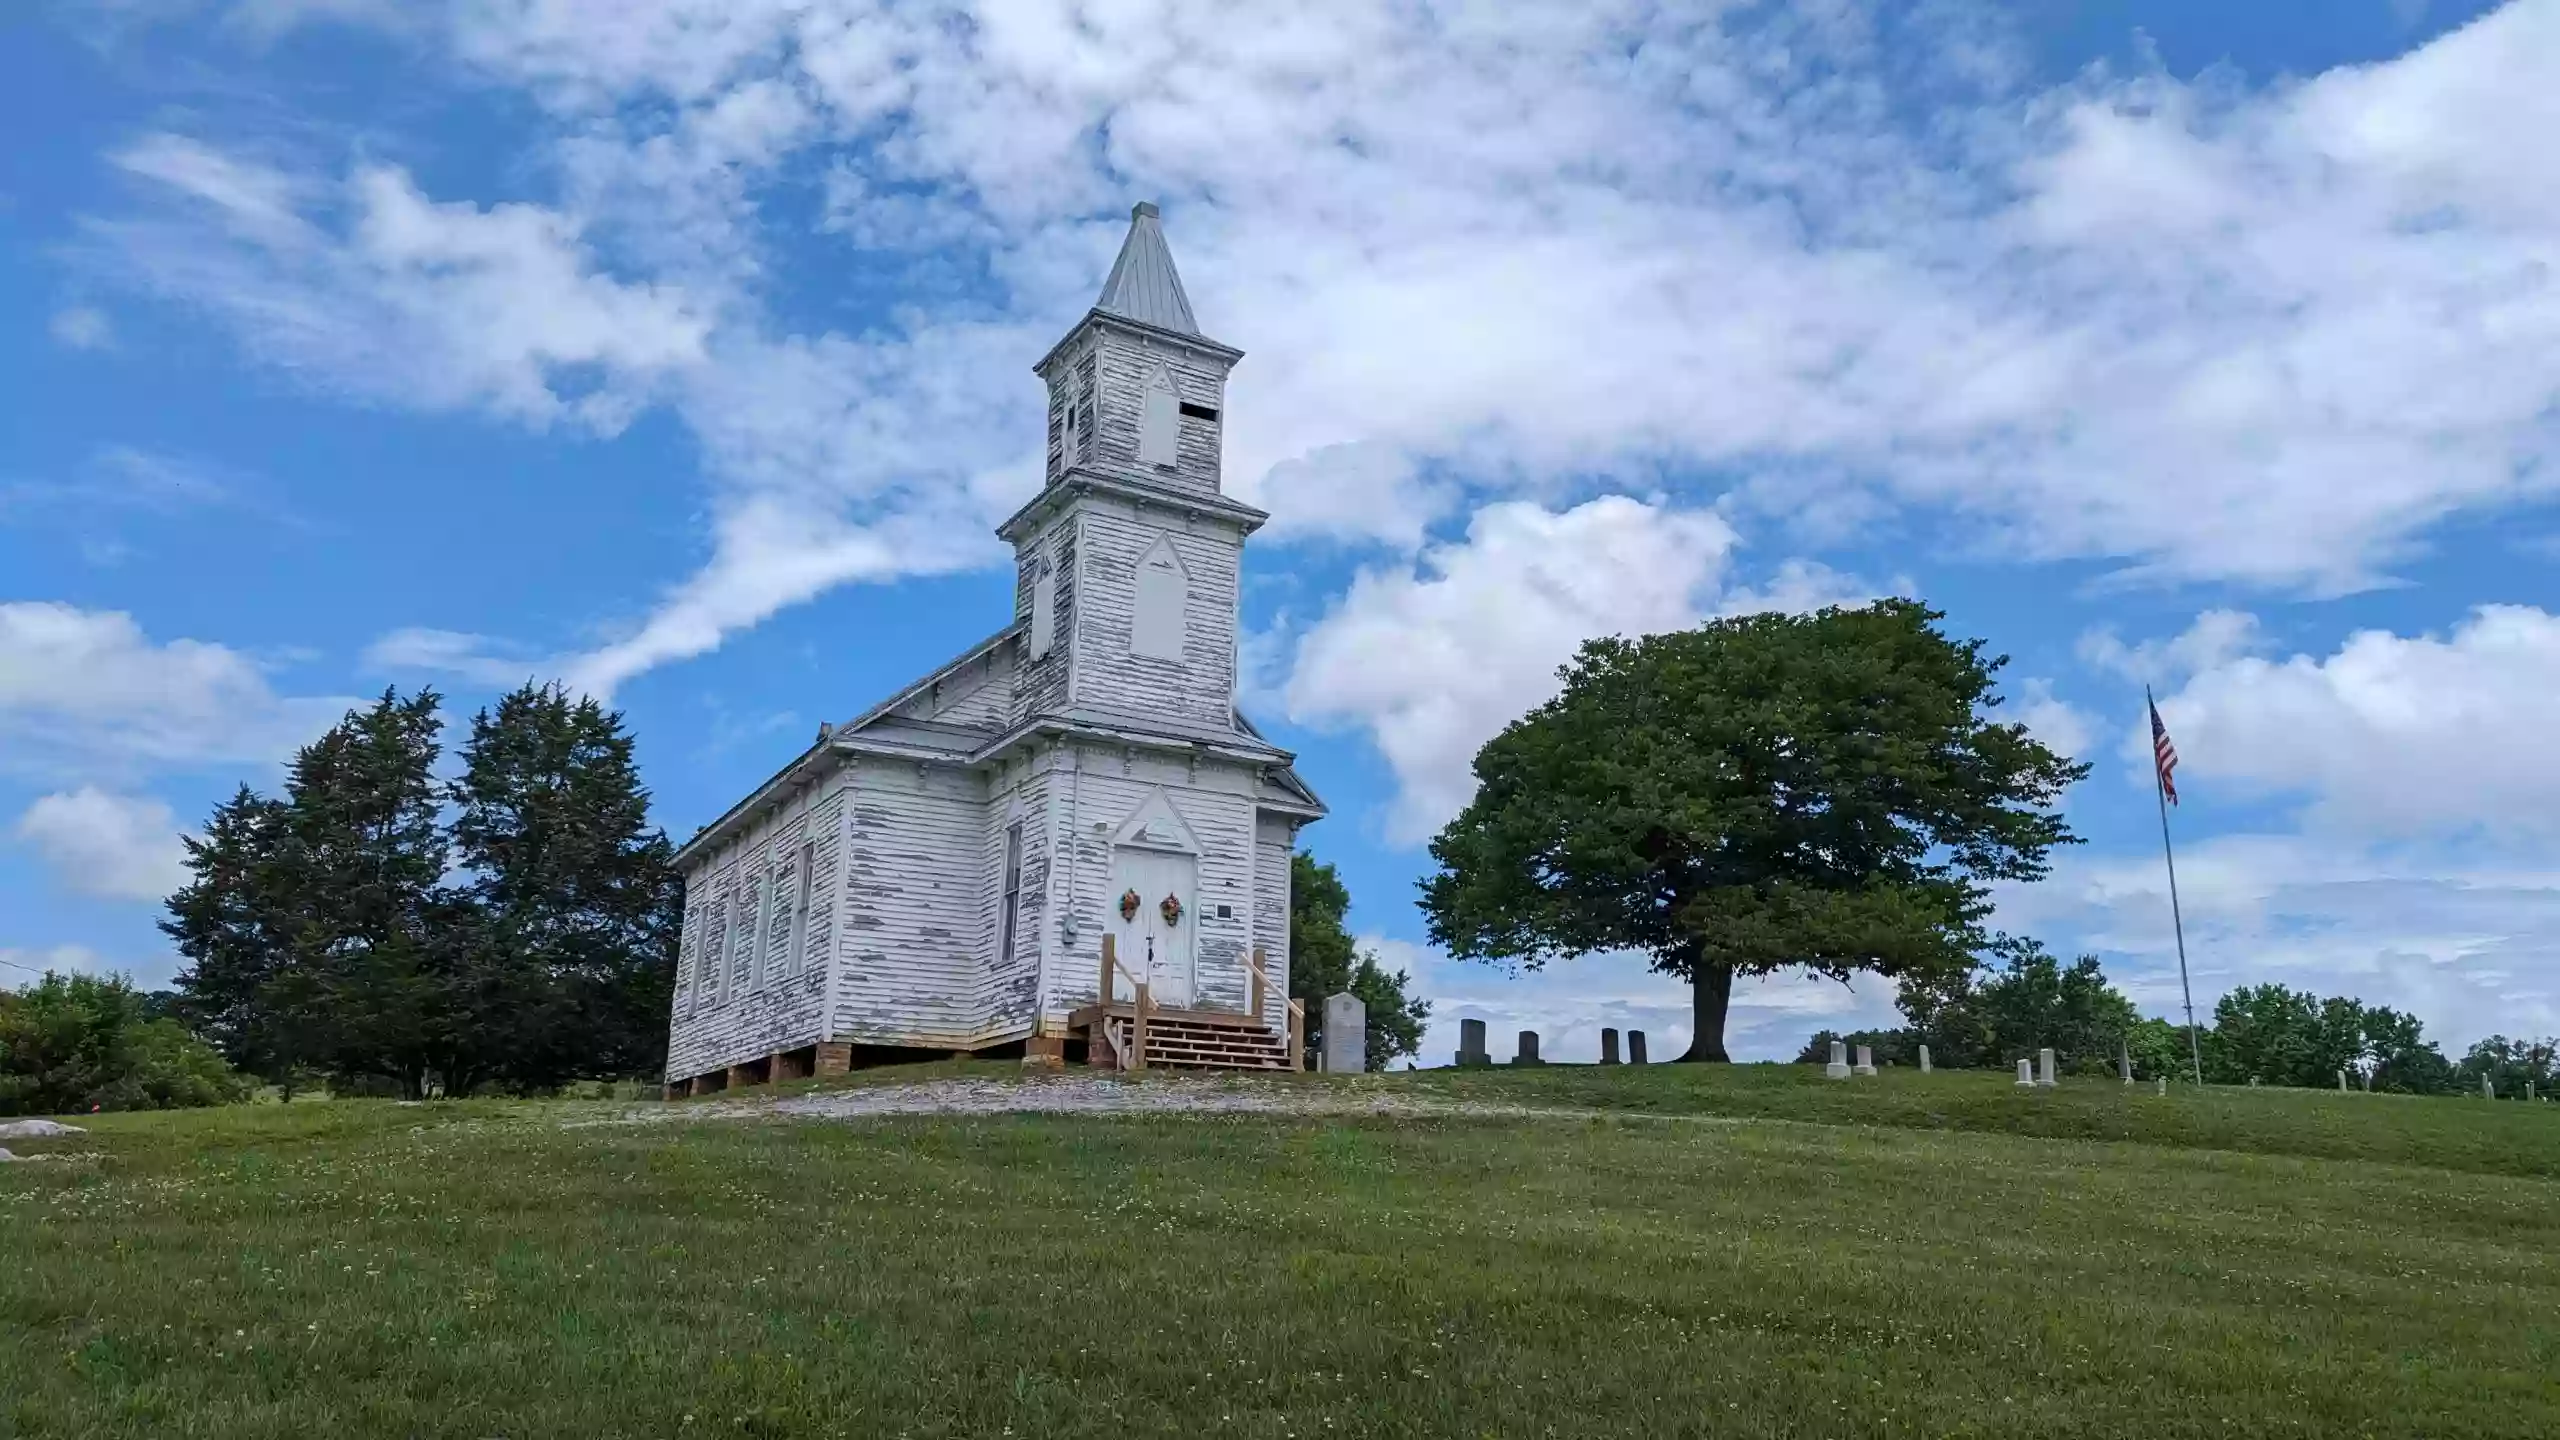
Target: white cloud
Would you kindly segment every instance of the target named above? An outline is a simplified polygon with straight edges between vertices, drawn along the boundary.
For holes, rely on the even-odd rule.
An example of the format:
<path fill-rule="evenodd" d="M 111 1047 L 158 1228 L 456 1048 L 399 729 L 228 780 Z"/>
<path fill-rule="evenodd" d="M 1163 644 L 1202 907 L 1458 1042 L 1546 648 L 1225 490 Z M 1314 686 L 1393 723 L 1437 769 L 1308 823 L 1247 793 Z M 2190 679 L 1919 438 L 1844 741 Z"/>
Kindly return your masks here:
<path fill-rule="evenodd" d="M 363 653 L 363 664 L 370 670 L 397 674 L 416 673 L 451 675 L 470 683 L 493 688 L 512 688 L 529 680 L 544 681 L 549 662 L 536 659 L 508 659 L 497 653 L 504 645 L 483 635 L 421 627 L 409 627 L 390 632 L 374 640 Z"/>
<path fill-rule="evenodd" d="M 341 181 L 325 181 L 234 155 L 187 137 L 159 133 L 114 156 L 125 172 L 161 187 L 159 218 L 92 223 L 92 232 L 133 276 L 176 298 L 204 306 L 227 318 L 255 352 L 313 384 L 371 399 L 431 409 L 480 407 L 539 426 L 564 417 L 610 433 L 658 393 L 669 375 L 700 362 L 711 320 L 679 286 L 617 281 L 596 271 L 573 221 L 557 212 L 522 203 L 488 207 L 430 201 L 399 168 L 366 164 Z"/>
<path fill-rule="evenodd" d="M 49 333 L 56 342 L 70 349 L 95 351 L 113 348 L 115 341 L 112 325 L 104 312 L 89 306 L 70 306 L 56 312 L 49 322 Z"/>
<path fill-rule="evenodd" d="M 2451 1055 L 2489 1033 L 2560 1033 L 2560 865 L 2496 865 L 2451 852 L 2362 845 L 2314 831 L 2303 835 L 2238 835 L 2182 845 L 2178 853 L 2179 893 L 2197 1014 L 2209 1023 L 2212 1004 L 2232 987 L 2273 982 L 2326 995 L 2343 994 L 2417 1013 Z M 2087 949 L 2107 957 L 2110 975 L 2149 1013 L 2183 1018 L 2166 871 L 2158 853 L 2061 856 L 2051 880 L 2003 893 L 1999 924 L 2037 935 L 2064 953 Z"/>
<path fill-rule="evenodd" d="M 2021 680 L 2014 709 L 2002 718 L 2025 725 L 2032 736 L 2055 752 L 2073 759 L 2087 758 L 2096 736 L 2092 717 L 2055 694 L 2050 679 L 2031 677 Z"/>
<path fill-rule="evenodd" d="M 2128 645 L 2110 629 L 2096 629 L 2082 636 L 2076 648 L 2081 659 L 2093 668 L 2146 684 L 2162 684 L 2229 663 L 2234 659 L 2257 652 L 2265 645 L 2255 615 L 2223 608 L 2204 611 L 2186 631 L 2168 640 Z"/>
<path fill-rule="evenodd" d="M 2560 692 L 2560 618 L 2528 606 L 2486 606 L 2444 635 L 2401 636 L 2381 631 L 2356 632 L 2329 656 L 2228 657 L 2194 673 L 2181 690 L 2161 696 L 2161 710 L 2180 752 L 2182 788 L 2197 800 L 2226 782 L 2247 793 L 2297 796 L 2308 802 L 2304 822 L 2310 833 L 2403 840 L 2479 830 L 2496 836 L 2560 838 L 2560 750 L 2551 745 L 2550 698 Z M 2148 733 L 2127 736 L 2127 759 L 2148 773 Z"/>
<path fill-rule="evenodd" d="M 1427 549 L 1415 564 L 1363 570 L 1340 603 L 1301 638 L 1284 691 L 1290 714 L 1300 722 L 1365 728 L 1393 768 L 1400 788 L 1387 820 L 1388 835 L 1401 844 L 1422 840 L 1463 806 L 1475 787 L 1471 767 L 1476 750 L 1511 720 L 1558 691 L 1557 671 L 1587 638 L 1616 633 L 1640 634 L 1687 625 L 1701 616 L 1735 540 L 1730 527 L 1713 516 L 1610 495 L 1559 513 L 1516 501 L 1479 510 L 1464 542 Z"/>
<path fill-rule="evenodd" d="M 185 853 L 171 809 L 158 800 L 112 794 L 86 785 L 75 791 L 42 796 L 22 815 L 15 828 L 16 837 L 37 850 L 72 890 L 113 898 L 157 901 L 186 883 Z"/>
<path fill-rule="evenodd" d="M 68 974 L 79 973 L 106 974 L 110 968 L 102 955 L 87 946 L 66 944 L 39 949 L 0 946 L 0 988 L 16 989 L 37 983 L 46 972 Z"/>
<path fill-rule="evenodd" d="M 128 614 L 85 610 L 53 602 L 0 602 L 0 769 L 42 775 L 74 773 L 81 778 L 208 764 L 264 763 L 278 760 L 339 717 L 351 702 L 338 698 L 293 698 L 276 695 L 257 662 L 226 646 L 185 639 L 156 644 Z"/>
<path fill-rule="evenodd" d="M 543 417 L 567 405 L 604 425 L 676 388 L 717 472 L 710 555 L 593 668 L 601 683 L 689 654 L 829 585 L 978 562 L 987 542 L 920 543 L 1000 512 L 1032 484 L 1038 397 L 1017 372 L 1089 302 L 1130 197 L 1158 194 L 1207 328 L 1249 349 L 1228 409 L 1232 489 L 1275 510 L 1274 534 L 1338 533 L 1408 546 L 1486 497 L 1559 505 L 1596 491 L 1734 488 L 1738 510 L 1845 522 L 1903 505 L 1956 511 L 1988 545 L 2030 555 L 2119 557 L 2147 573 L 2329 590 L 2368 583 L 2445 515 L 2548 494 L 2560 470 L 2549 413 L 2560 390 L 2560 154 L 2535 138 L 2560 126 L 2560 0 L 2519 0 L 2403 59 L 2266 87 L 2101 73 L 2040 93 L 1985 20 L 1849 4 L 1698 16 L 1637 5 L 1097 7 L 1056 3 L 885 9 L 838 0 L 626 4 L 455 4 L 412 26 L 490 82 L 523 87 L 549 112 L 562 208 L 431 206 L 396 171 L 305 181 L 169 138 L 134 148 L 125 163 L 201 200 L 197 229 L 122 228 L 146 274 L 227 314 L 281 360 L 367 376 L 366 395 Z M 747 297 L 773 250 L 757 194 L 822 151 L 831 227 L 911 308 L 863 339 L 794 336 Z M 887 462 L 832 466 L 924 440 L 948 446 L 909 484 Z M 564 401 L 562 371 L 593 365 L 606 378 Z M 734 402 L 774 372 L 791 382 L 734 416 Z M 589 250 L 649 279 L 603 280 Z"/>

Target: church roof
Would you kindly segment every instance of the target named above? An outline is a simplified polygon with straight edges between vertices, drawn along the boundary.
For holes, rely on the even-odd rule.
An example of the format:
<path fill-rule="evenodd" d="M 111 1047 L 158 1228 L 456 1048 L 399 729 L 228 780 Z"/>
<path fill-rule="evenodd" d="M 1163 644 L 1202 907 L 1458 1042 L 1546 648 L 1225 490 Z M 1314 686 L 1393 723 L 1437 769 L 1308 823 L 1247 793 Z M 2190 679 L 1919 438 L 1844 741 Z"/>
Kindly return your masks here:
<path fill-rule="evenodd" d="M 1162 231 L 1155 204 L 1142 201 L 1133 208 L 1131 226 L 1094 308 L 1105 313 L 1184 335 L 1201 335 Z"/>

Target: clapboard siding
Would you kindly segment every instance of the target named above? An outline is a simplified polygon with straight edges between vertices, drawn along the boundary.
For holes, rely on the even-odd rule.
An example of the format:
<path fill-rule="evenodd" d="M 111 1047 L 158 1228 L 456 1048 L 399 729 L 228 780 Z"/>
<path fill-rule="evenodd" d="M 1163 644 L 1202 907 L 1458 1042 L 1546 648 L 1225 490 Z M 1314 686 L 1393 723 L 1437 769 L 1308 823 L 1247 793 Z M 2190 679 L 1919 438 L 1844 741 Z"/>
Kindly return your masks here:
<path fill-rule="evenodd" d="M 985 868 L 967 859 L 984 853 L 986 826 L 985 778 L 975 771 L 949 766 L 867 761 L 854 768 L 844 920 L 837 951 L 840 974 L 835 1022 L 836 1037 L 867 1044 L 959 1047 L 974 1043 L 980 1027 L 977 983 L 985 909 Z"/>
<path fill-rule="evenodd" d="M 1249 1009 L 1249 975 L 1242 961 L 1256 928 L 1253 775 L 1248 769 L 1209 763 L 1196 766 L 1147 754 L 1084 745 L 1071 751 L 1076 769 L 1067 785 L 1068 876 L 1062 889 L 1076 941 L 1068 945 L 1055 938 L 1063 926 L 1053 923 L 1046 1010 L 1054 1018 L 1093 1000 L 1099 990 L 1100 938 L 1108 928 L 1113 832 L 1159 790 L 1201 843 L 1195 911 L 1195 1003 L 1205 1008 Z"/>
<path fill-rule="evenodd" d="M 993 1041 L 1027 1033 L 1038 1008 L 1038 983 L 1047 904 L 1053 778 L 1046 754 L 1013 758 L 995 774 L 987 807 L 986 886 L 981 952 L 992 957 L 979 986 L 980 1028 Z M 1022 868 L 1011 948 L 1003 946 L 1006 845 L 1009 829 L 1018 822 L 1022 828 Z"/>
<path fill-rule="evenodd" d="M 688 873 L 677 1003 L 671 1025 L 667 1075 L 679 1080 L 813 1043 L 822 1037 L 825 937 L 831 929 L 841 780 L 833 777 L 783 802 L 723 850 L 705 858 Z M 804 839 L 811 844 L 811 904 L 798 957 L 789 948 Z M 757 899 L 769 866 L 776 881 L 772 902 L 759 910 Z"/>
<path fill-rule="evenodd" d="M 1171 342 L 1104 329 L 1099 336 L 1099 407 L 1094 452 L 1080 462 L 1083 467 L 1155 484 L 1210 493 L 1221 490 L 1220 457 L 1226 364 L 1223 359 Z M 1218 421 L 1185 416 L 1180 419 L 1176 465 L 1169 469 L 1140 463 L 1139 448 L 1146 383 L 1160 365 L 1170 373 L 1181 402 L 1219 411 Z"/>
<path fill-rule="evenodd" d="M 1054 713 L 1067 705 L 1077 610 L 1077 527 L 1071 519 L 1043 530 L 1019 547 L 1015 614 L 1025 629 L 1026 647 L 1014 673 L 1010 723 L 1019 723 L 1035 714 Z M 1027 640 L 1034 587 L 1041 584 L 1055 585 L 1052 644 L 1048 655 L 1036 659 L 1028 658 Z"/>
<path fill-rule="evenodd" d="M 1289 915 L 1295 828 L 1285 817 L 1264 813 L 1257 816 L 1254 862 L 1254 942 L 1263 952 L 1265 964 L 1279 995 L 1287 995 L 1290 982 Z"/>
<path fill-rule="evenodd" d="M 996 646 L 933 683 L 894 712 L 900 718 L 992 730 L 1009 723 L 1016 647 L 1009 644 Z"/>
<path fill-rule="evenodd" d="M 1088 506 L 1082 519 L 1080 589 L 1073 688 L 1075 703 L 1141 714 L 1165 714 L 1195 726 L 1231 729 L 1234 703 L 1237 572 L 1242 538 L 1234 528 L 1210 520 L 1188 521 L 1127 505 Z M 1169 537 L 1186 573 L 1183 657 L 1177 662 L 1132 654 L 1132 612 L 1137 564 L 1160 536 Z"/>

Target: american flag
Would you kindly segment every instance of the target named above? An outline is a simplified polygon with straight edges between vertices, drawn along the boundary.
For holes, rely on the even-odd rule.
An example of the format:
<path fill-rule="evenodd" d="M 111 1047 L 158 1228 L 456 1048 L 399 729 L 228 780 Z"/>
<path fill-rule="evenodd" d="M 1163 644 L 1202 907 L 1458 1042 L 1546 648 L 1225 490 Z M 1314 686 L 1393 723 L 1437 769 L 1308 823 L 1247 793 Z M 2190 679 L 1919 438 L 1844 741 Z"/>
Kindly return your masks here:
<path fill-rule="evenodd" d="M 2168 802 L 2174 805 L 2179 801 L 2174 778 L 2178 756 L 2156 706 L 2147 700 L 2158 781 Z"/>

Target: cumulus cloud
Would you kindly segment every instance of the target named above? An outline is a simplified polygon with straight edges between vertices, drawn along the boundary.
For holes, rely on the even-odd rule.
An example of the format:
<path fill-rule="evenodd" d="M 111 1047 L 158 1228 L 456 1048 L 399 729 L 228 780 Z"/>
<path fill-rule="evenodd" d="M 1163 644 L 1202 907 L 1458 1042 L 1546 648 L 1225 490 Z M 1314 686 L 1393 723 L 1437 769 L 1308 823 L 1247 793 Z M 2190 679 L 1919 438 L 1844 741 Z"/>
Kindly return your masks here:
<path fill-rule="evenodd" d="M 2040 91 L 1989 25 L 1944 7 L 1763 8 L 1709 16 L 1637 5 L 1174 7 L 856 5 L 847 0 L 672 0 L 605 6 L 470 3 L 414 10 L 404 31 L 547 112 L 558 206 L 435 204 L 393 170 L 314 180 L 166 136 L 123 157 L 194 206 L 194 229 L 125 221 L 141 273 L 228 316 L 278 359 L 375 376 L 367 396 L 606 424 L 666 392 L 708 438 L 716 502 L 703 566 L 591 664 L 599 683 L 692 654 L 829 585 L 981 562 L 990 547 L 951 541 L 1036 485 L 1038 396 L 1014 374 L 1089 303 L 1130 197 L 1157 194 L 1207 328 L 1249 349 L 1228 409 L 1231 489 L 1275 511 L 1274 536 L 1327 534 L 1415 549 L 1487 502 L 1561 506 L 1604 491 L 1732 492 L 1728 520 L 1843 525 L 1909 505 L 1954 513 L 1979 545 L 2016 554 L 2116 558 L 2140 573 L 2330 591 L 2370 583 L 2444 515 L 2550 493 L 2560 377 L 2560 156 L 2533 139 L 2560 124 L 2560 0 L 2517 0 L 2401 59 L 2268 86 L 2101 73 Z M 826 160 L 826 225 L 895 302 L 862 337 L 795 335 L 751 298 L 774 246 L 758 198 L 815 153 Z M 946 446 L 908 481 L 895 463 L 911 435 Z M 592 389 L 565 395 L 565 368 L 601 372 Z"/>
<path fill-rule="evenodd" d="M 119 773 L 151 769 L 278 760 L 336 719 L 352 703 L 346 699 L 279 697 L 256 662 L 236 649 L 195 640 L 152 641 L 130 615 L 48 602 L 0 602 L 0 769 L 36 775 Z"/>
<path fill-rule="evenodd" d="M 2159 703 L 2181 751 L 2181 778 L 2190 787 L 2228 782 L 2250 792 L 2301 798 L 2307 805 L 2305 824 L 2326 834 L 2404 840 L 2477 831 L 2507 837 L 2560 838 L 2560 755 L 2551 744 L 2550 702 L 2560 691 L 2560 617 L 2529 606 L 2483 606 L 2445 635 L 2403 636 L 2380 630 L 2357 632 L 2327 656 L 2233 657 L 2199 670 Z M 2126 739 L 2147 765 L 2148 737 Z"/>
<path fill-rule="evenodd" d="M 74 791 L 41 796 L 21 817 L 14 830 L 17 838 L 37 851 L 72 890 L 111 898 L 158 901 L 186 883 L 185 854 L 170 807 L 152 798 L 111 794 L 89 785 Z"/>
<path fill-rule="evenodd" d="M 1700 617 L 1735 541 L 1733 530 L 1717 517 L 1610 495 L 1558 513 L 1517 501 L 1479 510 L 1464 541 L 1427 549 L 1413 564 L 1363 570 L 1342 600 L 1300 639 L 1283 694 L 1292 718 L 1310 724 L 1358 726 L 1368 732 L 1396 774 L 1399 790 L 1386 821 L 1390 838 L 1405 844 L 1425 838 L 1466 803 L 1474 788 L 1472 757 L 1503 725 L 1557 692 L 1557 670 L 1590 637 L 1676 628 Z"/>
<path fill-rule="evenodd" d="M 2178 881 L 2196 1007 L 2205 1020 L 2215 999 L 2236 986 L 2269 983 L 2360 998 L 2417 1013 L 2452 1054 L 2488 1033 L 2539 1034 L 2560 1030 L 2560 865 L 2497 864 L 2452 852 L 2342 843 L 2340 836 L 2313 834 L 2224 836 L 2180 846 Z M 2180 1017 L 2182 1004 L 2166 874 L 2158 855 L 2068 853 L 2049 880 L 2002 894 L 1999 923 L 2043 938 L 2060 950 L 2090 950 L 2106 958 L 2110 974 L 2149 1013 Z"/>

